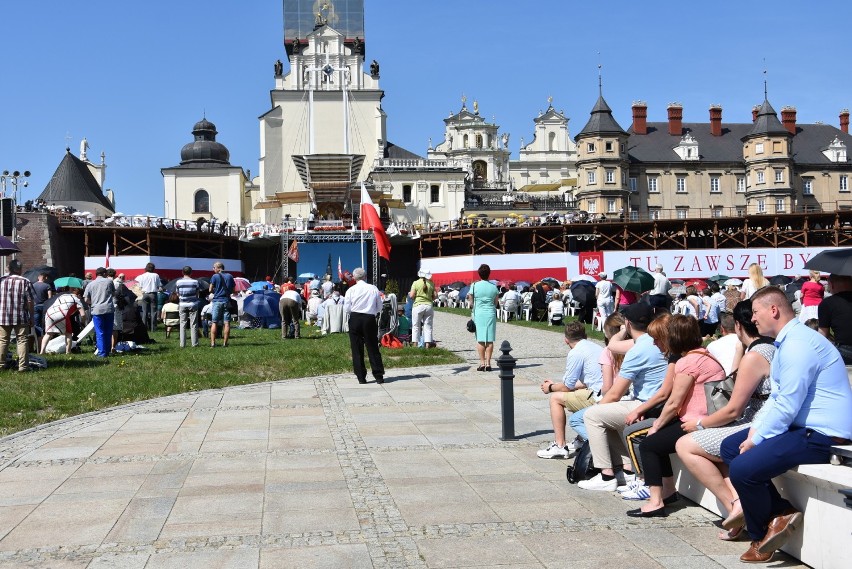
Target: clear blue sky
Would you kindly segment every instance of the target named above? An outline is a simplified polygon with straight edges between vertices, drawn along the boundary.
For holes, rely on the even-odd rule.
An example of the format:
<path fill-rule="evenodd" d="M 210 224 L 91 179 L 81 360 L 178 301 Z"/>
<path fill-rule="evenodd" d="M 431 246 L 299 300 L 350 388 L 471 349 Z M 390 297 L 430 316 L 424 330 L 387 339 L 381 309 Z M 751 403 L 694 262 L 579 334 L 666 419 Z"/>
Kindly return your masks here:
<path fill-rule="evenodd" d="M 763 68 L 768 69 L 769 99 L 778 112 L 784 104 L 798 107 L 798 121 L 837 124 L 839 110 L 852 105 L 846 25 L 852 18 L 851 2 L 677 2 L 520 2 L 509 0 L 365 0 L 367 58 L 379 60 L 390 141 L 424 156 L 430 136 L 436 144 L 442 139 L 444 117 L 460 108 L 461 93 L 478 102 L 481 114 L 511 134 L 512 158 L 516 158 L 520 138 L 531 141 L 534 117 L 547 106 L 547 96 L 569 117 L 572 136 L 582 128 L 597 97 L 597 63 L 603 63 L 604 95 L 624 129 L 631 124 L 630 102 L 641 98 L 649 104 L 649 121 L 664 121 L 668 102 L 682 102 L 685 121 L 707 121 L 709 104 L 723 104 L 725 122 L 748 122 L 752 106 L 763 101 Z M 178 164 L 181 147 L 192 139 L 190 129 L 204 115 L 218 126 L 218 139 L 231 150 L 231 163 L 258 173 L 259 116 L 269 110 L 269 91 L 273 86 L 273 61 L 284 57 L 282 1 L 173 0 L 60 2 L 4 1 L 0 97 L 0 169 L 33 171 L 21 201 L 39 196 L 69 145 L 76 155 L 82 136 L 88 137 L 90 158 L 107 154 L 107 186 L 116 192 L 117 208 L 125 213 L 163 213 L 161 168 Z"/>

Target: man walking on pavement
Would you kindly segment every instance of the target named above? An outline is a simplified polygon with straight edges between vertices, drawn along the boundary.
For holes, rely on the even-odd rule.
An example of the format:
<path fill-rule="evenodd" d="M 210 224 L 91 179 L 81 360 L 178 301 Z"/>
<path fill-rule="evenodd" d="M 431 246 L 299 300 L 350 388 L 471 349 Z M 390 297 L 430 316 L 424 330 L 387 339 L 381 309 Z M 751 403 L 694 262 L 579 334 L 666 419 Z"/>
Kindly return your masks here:
<path fill-rule="evenodd" d="M 375 286 L 364 281 L 366 274 L 365 270 L 359 267 L 354 270 L 352 274 L 355 284 L 347 289 L 344 301 L 344 312 L 349 314 L 349 333 L 353 364 L 355 374 L 360 384 L 366 384 L 366 370 L 364 362 L 364 348 L 366 348 L 373 376 L 378 384 L 384 383 L 384 367 L 379 347 L 377 316 L 381 309 L 382 303 L 380 293 Z"/>
<path fill-rule="evenodd" d="M 5 365 L 12 331 L 16 334 L 18 361 L 18 372 L 25 372 L 29 370 L 29 329 L 33 326 L 34 310 L 34 289 L 29 280 L 21 276 L 22 270 L 22 263 L 18 260 L 9 261 L 8 273 L 0 281 L 0 359 L 0 365 Z"/>

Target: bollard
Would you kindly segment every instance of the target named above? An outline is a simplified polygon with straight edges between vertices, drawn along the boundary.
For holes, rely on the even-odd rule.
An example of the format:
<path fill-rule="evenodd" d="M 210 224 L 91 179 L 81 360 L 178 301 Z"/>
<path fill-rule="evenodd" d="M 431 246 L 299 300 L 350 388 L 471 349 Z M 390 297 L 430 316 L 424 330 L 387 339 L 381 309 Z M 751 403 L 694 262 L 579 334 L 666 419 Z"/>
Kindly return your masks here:
<path fill-rule="evenodd" d="M 511 346 L 508 341 L 504 340 L 500 346 L 500 351 L 504 353 L 496 359 L 499 370 L 499 376 L 501 387 L 502 440 L 516 440 L 517 438 L 514 433 L 514 401 L 513 388 L 514 370 L 517 359 L 509 355 L 512 350 Z"/>

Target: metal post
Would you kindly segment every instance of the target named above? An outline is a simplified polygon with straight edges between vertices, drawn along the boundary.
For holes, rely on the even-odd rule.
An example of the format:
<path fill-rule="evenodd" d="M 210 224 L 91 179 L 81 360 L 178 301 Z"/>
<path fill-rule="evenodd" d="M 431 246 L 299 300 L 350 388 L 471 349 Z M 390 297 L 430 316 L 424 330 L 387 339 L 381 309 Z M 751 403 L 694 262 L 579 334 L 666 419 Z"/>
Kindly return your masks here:
<path fill-rule="evenodd" d="M 508 354 L 512 351 L 511 345 L 505 339 L 500 346 L 500 351 L 504 353 L 496 359 L 500 371 L 499 376 L 501 383 L 501 404 L 502 426 L 502 435 L 501 440 L 517 440 L 514 431 L 514 400 L 513 389 L 514 369 L 516 366 L 516 359 Z"/>

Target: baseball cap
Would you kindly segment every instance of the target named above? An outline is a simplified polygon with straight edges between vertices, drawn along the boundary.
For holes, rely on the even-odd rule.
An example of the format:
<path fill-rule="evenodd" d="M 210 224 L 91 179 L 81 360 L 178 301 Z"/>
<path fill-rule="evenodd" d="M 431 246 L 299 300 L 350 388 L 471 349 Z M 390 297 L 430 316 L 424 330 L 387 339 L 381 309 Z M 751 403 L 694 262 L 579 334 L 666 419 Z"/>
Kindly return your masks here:
<path fill-rule="evenodd" d="M 627 320 L 633 323 L 639 324 L 646 327 L 654 318 L 654 310 L 649 304 L 642 302 L 638 302 L 633 304 L 629 305 L 622 309 L 622 313 Z"/>

